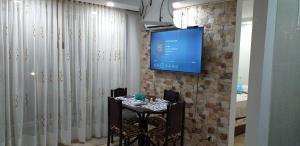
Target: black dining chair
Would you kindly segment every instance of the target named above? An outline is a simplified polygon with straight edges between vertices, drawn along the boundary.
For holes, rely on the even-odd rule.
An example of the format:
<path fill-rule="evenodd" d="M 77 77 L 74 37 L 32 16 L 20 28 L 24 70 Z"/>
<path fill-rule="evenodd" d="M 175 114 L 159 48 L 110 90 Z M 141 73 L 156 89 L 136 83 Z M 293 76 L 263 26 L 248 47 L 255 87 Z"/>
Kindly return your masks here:
<path fill-rule="evenodd" d="M 124 122 L 128 124 L 133 124 L 138 123 L 138 118 L 135 112 L 133 112 L 129 110 L 123 109 L 122 114 Z M 118 88 L 111 90 L 111 97 L 114 97 L 127 96 L 127 88 Z M 111 136 L 111 142 L 114 142 L 114 133 L 112 133 Z"/>
<path fill-rule="evenodd" d="M 166 100 L 172 103 L 175 103 L 179 101 L 180 100 L 180 96 L 179 92 L 178 92 L 171 90 L 164 90 L 164 100 Z"/>
<path fill-rule="evenodd" d="M 127 95 L 127 88 L 119 88 L 111 90 L 111 97 L 128 96 Z"/>
<path fill-rule="evenodd" d="M 184 144 L 184 131 L 185 111 L 185 102 L 180 102 L 169 104 L 167 108 L 167 115 L 166 122 L 164 122 L 165 128 L 158 127 L 153 129 L 148 132 L 150 138 L 151 144 L 155 146 L 159 146 L 161 145 L 166 146 L 170 143 L 173 143 L 174 146 L 176 146 L 178 141 L 180 140 L 180 145 L 183 146 Z"/>
<path fill-rule="evenodd" d="M 107 146 L 110 146 L 111 140 L 111 135 L 114 134 L 118 136 L 119 136 L 119 146 L 122 146 L 123 139 L 124 141 L 125 146 L 129 146 L 137 140 L 137 135 L 138 137 L 141 133 L 138 126 L 134 125 L 130 125 L 122 122 L 122 102 L 123 101 L 119 100 L 114 99 L 116 98 L 108 97 L 108 131 L 107 142 Z M 129 141 L 133 138 L 135 139 L 133 141 Z"/>
<path fill-rule="evenodd" d="M 180 96 L 179 92 L 178 92 L 171 90 L 164 90 L 164 95 L 163 99 L 169 101 L 171 103 L 175 103 L 179 101 L 180 100 Z M 165 126 L 162 123 L 166 122 L 166 120 L 164 116 L 165 115 L 160 115 L 162 116 L 154 116 L 150 117 L 148 123 L 153 126 L 156 127 L 165 128 L 161 126 Z"/>
<path fill-rule="evenodd" d="M 123 117 L 126 123 L 127 122 L 129 124 L 133 124 L 138 122 L 138 119 L 136 113 L 126 109 L 124 109 L 123 112 Z M 111 97 L 114 97 L 127 96 L 127 88 L 116 88 L 118 89 L 111 90 Z"/>

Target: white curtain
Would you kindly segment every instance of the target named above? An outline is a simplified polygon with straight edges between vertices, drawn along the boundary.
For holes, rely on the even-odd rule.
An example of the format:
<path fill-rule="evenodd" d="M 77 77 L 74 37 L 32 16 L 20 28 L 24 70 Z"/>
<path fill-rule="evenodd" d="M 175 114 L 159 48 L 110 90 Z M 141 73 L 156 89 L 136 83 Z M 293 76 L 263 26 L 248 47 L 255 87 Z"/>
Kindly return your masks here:
<path fill-rule="evenodd" d="M 126 15 L 124 11 L 75 1 L 57 0 L 0 0 L 0 79 L 0 125 L 0 146 L 54 146 L 59 143 L 70 144 L 72 139 L 78 139 L 82 143 L 93 136 L 98 137 L 105 136 L 107 131 L 107 98 L 112 88 L 125 87 L 126 83 Z"/>
<path fill-rule="evenodd" d="M 127 42 L 127 70 L 127 93 L 130 94 L 135 94 L 140 92 L 140 64 L 141 60 L 140 56 L 141 44 L 141 37 L 142 39 L 141 32 L 141 25 L 139 22 L 139 13 L 137 12 L 128 11 L 126 12 L 127 16 L 127 21 L 126 28 L 127 34 L 126 32 L 127 38 L 126 36 Z"/>

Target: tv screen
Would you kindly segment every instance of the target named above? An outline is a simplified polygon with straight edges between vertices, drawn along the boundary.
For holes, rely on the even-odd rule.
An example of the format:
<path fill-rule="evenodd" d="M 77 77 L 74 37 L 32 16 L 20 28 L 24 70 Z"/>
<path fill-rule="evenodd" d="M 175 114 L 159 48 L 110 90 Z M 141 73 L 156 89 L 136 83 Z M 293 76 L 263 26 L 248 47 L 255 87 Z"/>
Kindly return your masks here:
<path fill-rule="evenodd" d="M 198 28 L 181 29 L 161 31 L 151 33 L 150 52 L 150 69 L 157 70 L 176 71 L 180 72 L 199 73 L 201 72 L 201 64 L 203 32 L 203 27 L 196 27 Z"/>

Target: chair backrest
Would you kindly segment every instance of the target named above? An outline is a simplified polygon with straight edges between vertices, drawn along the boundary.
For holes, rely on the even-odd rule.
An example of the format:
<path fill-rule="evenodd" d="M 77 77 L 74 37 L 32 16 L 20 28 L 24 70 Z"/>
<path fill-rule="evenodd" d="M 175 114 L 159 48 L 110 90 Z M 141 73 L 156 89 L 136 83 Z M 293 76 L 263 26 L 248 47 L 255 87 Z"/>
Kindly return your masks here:
<path fill-rule="evenodd" d="M 127 88 L 116 88 L 118 89 L 111 90 L 111 97 L 128 96 L 127 95 Z"/>
<path fill-rule="evenodd" d="M 185 111 L 185 102 L 183 101 L 181 101 L 176 103 L 170 104 L 169 104 L 167 108 L 167 112 L 166 135 L 170 136 L 171 135 L 180 133 L 183 134 L 184 130 Z"/>
<path fill-rule="evenodd" d="M 108 122 L 109 128 L 115 127 L 116 128 L 122 129 L 122 102 L 123 101 L 119 100 L 114 99 L 116 98 L 108 97 Z"/>
<path fill-rule="evenodd" d="M 164 99 L 170 101 L 170 102 L 175 103 L 179 101 L 180 96 L 179 92 L 177 92 L 170 90 L 164 90 Z"/>

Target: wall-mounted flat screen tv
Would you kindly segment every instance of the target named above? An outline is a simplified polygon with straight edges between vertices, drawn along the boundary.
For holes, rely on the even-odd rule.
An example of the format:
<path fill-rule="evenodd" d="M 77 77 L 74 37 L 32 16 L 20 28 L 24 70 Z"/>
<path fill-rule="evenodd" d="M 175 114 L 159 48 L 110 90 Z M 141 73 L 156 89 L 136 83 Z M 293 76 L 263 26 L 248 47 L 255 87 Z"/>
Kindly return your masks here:
<path fill-rule="evenodd" d="M 195 28 L 182 29 L 170 30 L 151 32 L 150 51 L 150 69 L 155 70 L 173 71 L 193 73 L 201 73 L 201 63 L 203 43 L 203 31 L 204 31 L 203 27 L 193 27 Z"/>

